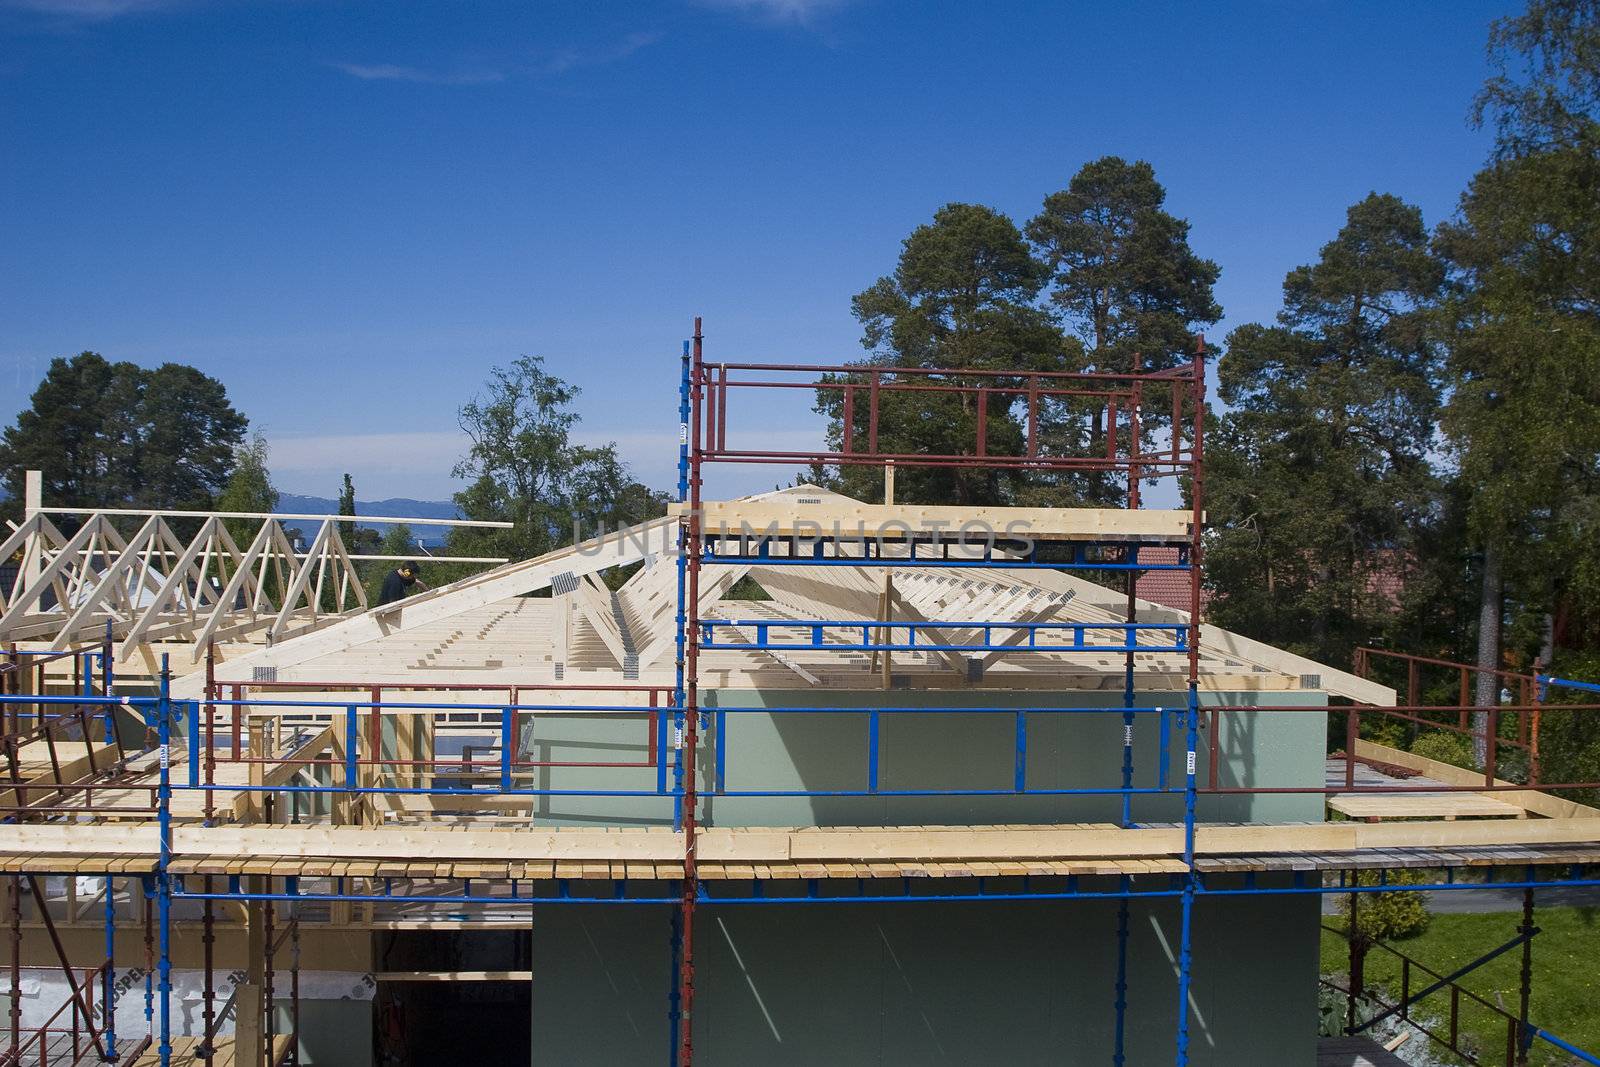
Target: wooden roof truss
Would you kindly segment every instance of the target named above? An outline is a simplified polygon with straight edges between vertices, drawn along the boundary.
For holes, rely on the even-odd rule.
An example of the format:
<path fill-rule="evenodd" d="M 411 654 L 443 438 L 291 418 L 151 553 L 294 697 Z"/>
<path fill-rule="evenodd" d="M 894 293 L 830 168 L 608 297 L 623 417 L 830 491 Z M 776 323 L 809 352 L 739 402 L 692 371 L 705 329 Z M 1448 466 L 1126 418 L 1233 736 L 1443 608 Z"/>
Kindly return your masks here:
<path fill-rule="evenodd" d="M 0 641 L 48 640 L 53 651 L 101 640 L 109 628 L 125 659 L 140 645 L 166 640 L 192 641 L 196 660 L 209 640 L 241 640 L 262 633 L 270 641 L 288 639 L 367 608 L 365 591 L 334 520 L 322 521 L 306 553 L 298 554 L 280 519 L 261 520 L 248 548 L 241 551 L 228 527 L 229 517 L 219 512 L 200 519 L 197 531 L 186 540 L 174 532 L 175 521 L 158 514 L 146 517 L 132 535 L 124 538 L 110 515 L 93 512 L 69 538 L 42 512 L 20 524 L 0 546 L 0 559 L 21 553 L 21 564 L 11 589 L 0 590 Z"/>

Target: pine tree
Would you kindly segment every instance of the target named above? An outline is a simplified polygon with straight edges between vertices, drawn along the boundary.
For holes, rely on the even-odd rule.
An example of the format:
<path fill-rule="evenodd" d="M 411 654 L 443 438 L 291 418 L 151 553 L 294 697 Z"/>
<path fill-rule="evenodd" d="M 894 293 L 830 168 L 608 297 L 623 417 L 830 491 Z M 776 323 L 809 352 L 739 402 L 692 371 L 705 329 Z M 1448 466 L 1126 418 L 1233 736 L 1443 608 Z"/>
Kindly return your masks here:
<path fill-rule="evenodd" d="M 1019 380 L 960 375 L 960 371 L 1007 369 L 1065 370 L 1079 367 L 1077 346 L 1068 342 L 1035 302 L 1047 276 L 1010 218 L 985 206 L 951 203 L 905 239 L 896 269 L 853 298 L 852 310 L 864 328 L 863 345 L 870 353 L 862 368 L 912 367 L 955 371 L 933 380 L 946 385 L 1017 385 Z M 877 446 L 879 453 L 975 455 L 978 400 L 975 390 L 958 393 L 880 391 Z M 1022 480 L 1011 471 L 908 468 L 897 476 L 898 501 L 991 504 L 1015 500 Z M 1016 417 L 1017 398 L 989 393 L 985 404 L 986 440 L 990 453 L 1019 455 L 1023 446 L 1022 425 Z M 812 473 L 844 492 L 865 499 L 881 499 L 882 477 L 878 471 L 844 465 L 840 470 Z M 843 395 L 837 388 L 818 392 L 818 411 L 828 416 L 830 449 L 844 450 Z M 849 428 L 855 452 L 868 449 L 868 404 L 854 405 L 854 424 Z M 842 376 L 841 381 L 867 382 L 865 373 Z M 890 373 L 879 375 L 882 383 L 900 380 Z M 930 380 L 919 376 L 906 382 L 921 385 Z"/>
<path fill-rule="evenodd" d="M 1218 369 L 1221 397 L 1230 406 L 1211 445 L 1207 495 L 1216 538 L 1208 553 L 1208 579 L 1215 593 L 1211 611 L 1218 623 L 1329 662 L 1345 662 L 1353 646 L 1385 630 L 1400 615 L 1391 587 L 1408 588 L 1422 569 L 1418 539 L 1439 504 L 1429 458 L 1438 399 L 1438 352 L 1429 332 L 1428 307 L 1444 279 L 1419 210 L 1391 196 L 1373 194 L 1349 209 L 1346 223 L 1315 264 L 1295 268 L 1284 280 L 1284 306 L 1274 326 L 1248 324 L 1233 331 Z"/>

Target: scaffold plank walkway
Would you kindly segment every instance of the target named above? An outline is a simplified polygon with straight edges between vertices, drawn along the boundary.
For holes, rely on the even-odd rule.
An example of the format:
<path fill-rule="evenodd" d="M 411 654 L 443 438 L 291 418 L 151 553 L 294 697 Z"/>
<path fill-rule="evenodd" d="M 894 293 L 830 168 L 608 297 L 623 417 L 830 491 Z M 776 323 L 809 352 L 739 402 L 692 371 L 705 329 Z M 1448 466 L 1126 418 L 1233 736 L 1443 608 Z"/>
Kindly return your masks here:
<path fill-rule="evenodd" d="M 679 878 L 682 874 L 683 833 L 666 829 L 480 828 L 422 826 L 346 827 L 255 825 L 175 828 L 170 869 L 176 874 L 435 878 L 564 879 Z M 697 840 L 703 878 L 962 877 L 973 875 L 1183 873 L 1182 827 L 1118 828 L 1105 823 L 1028 826 L 703 828 Z M 1381 867 L 1462 867 L 1600 863 L 1592 820 L 1527 820 L 1298 824 L 1276 826 L 1207 824 L 1196 829 L 1196 871 L 1342 870 Z M 139 873 L 154 869 L 156 833 L 134 836 L 135 827 L 33 825 L 7 827 L 0 846 L 0 872 Z"/>
<path fill-rule="evenodd" d="M 200 1067 L 208 1062 L 200 1050 L 200 1039 L 196 1037 L 173 1037 L 170 1067 Z M 213 1057 L 209 1062 L 215 1064 L 235 1064 L 234 1035 L 224 1035 L 216 1038 L 213 1044 Z M 274 1039 L 271 1067 L 286 1062 L 290 1053 L 291 1037 L 279 1034 Z M 132 1067 L 160 1067 L 159 1051 L 153 1047 L 144 1052 Z"/>
<path fill-rule="evenodd" d="M 1329 797 L 1328 808 L 1352 818 L 1365 820 L 1435 818 L 1516 818 L 1528 816 L 1525 809 L 1487 795 L 1470 793 L 1445 793 L 1441 794 L 1410 793 L 1389 795 L 1337 794 Z"/>
<path fill-rule="evenodd" d="M 1332 1037 L 1319 1039 L 1317 1067 L 1406 1067 L 1406 1061 L 1389 1051 L 1372 1039 L 1364 1037 Z"/>

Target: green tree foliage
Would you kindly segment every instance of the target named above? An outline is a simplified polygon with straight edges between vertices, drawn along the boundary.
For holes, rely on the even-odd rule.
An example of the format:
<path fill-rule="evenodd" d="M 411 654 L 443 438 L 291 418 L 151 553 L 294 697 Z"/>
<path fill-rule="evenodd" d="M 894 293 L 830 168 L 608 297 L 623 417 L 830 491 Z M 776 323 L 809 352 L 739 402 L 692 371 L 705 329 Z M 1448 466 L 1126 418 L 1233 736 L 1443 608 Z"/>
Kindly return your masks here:
<path fill-rule="evenodd" d="M 985 206 L 951 203 L 904 240 L 896 270 L 853 298 L 852 310 L 864 328 L 863 345 L 871 353 L 861 367 L 945 368 L 959 373 L 935 379 L 944 385 L 1017 384 L 1017 380 L 962 376 L 959 371 L 1006 369 L 1063 370 L 1081 366 L 1076 345 L 1068 342 L 1035 302 L 1046 279 L 1046 269 L 1034 258 L 1016 225 L 1001 213 Z M 882 393 L 876 450 L 883 453 L 963 455 L 975 454 L 979 401 L 976 392 L 944 393 L 896 391 Z M 1020 480 L 1008 470 L 907 469 L 897 476 L 897 499 L 903 502 L 1001 503 L 1016 499 Z M 1023 428 L 1015 413 L 1016 397 L 990 394 L 984 399 L 987 446 L 993 454 L 1018 454 L 1023 446 Z M 881 472 L 847 466 L 836 472 L 815 472 L 811 475 L 863 499 L 882 499 Z M 818 410 L 830 418 L 829 447 L 841 451 L 844 437 L 842 392 L 819 389 Z M 868 415 L 863 388 L 850 429 L 856 451 L 867 451 Z M 865 384 L 865 373 L 838 378 Z M 880 375 L 883 383 L 901 380 L 892 375 Z"/>
<path fill-rule="evenodd" d="M 1449 399 L 1442 421 L 1466 501 L 1469 543 L 1478 552 L 1480 598 L 1477 662 L 1487 668 L 1556 651 L 1556 617 L 1566 615 L 1562 644 L 1579 645 L 1600 638 L 1600 588 L 1592 561 L 1600 552 L 1600 211 L 1600 4 L 1592 0 L 1534 0 L 1524 14 L 1496 21 L 1490 36 L 1490 56 L 1496 72 L 1477 99 L 1474 118 L 1494 125 L 1497 145 L 1489 164 L 1469 183 L 1455 218 L 1439 229 L 1436 246 L 1451 266 L 1451 288 L 1440 314 L 1449 338 Z M 1484 673 L 1475 700 L 1485 707 L 1495 701 L 1494 680 Z M 1504 649 L 1502 628 L 1510 618 L 1510 649 Z"/>
<path fill-rule="evenodd" d="M 1362 893 L 1357 910 L 1356 933 L 1369 941 L 1390 941 L 1415 936 L 1425 931 L 1431 919 L 1423 894 L 1415 891 Z M 1414 885 L 1427 881 L 1427 872 L 1409 869 L 1398 869 L 1385 872 L 1369 871 L 1357 872 L 1357 884 L 1370 886 L 1379 884 L 1380 874 L 1387 884 Z M 1337 906 L 1348 927 L 1350 912 L 1349 894 L 1339 896 Z"/>
<path fill-rule="evenodd" d="M 1027 224 L 1027 234 L 1049 269 L 1052 288 L 1048 298 L 1068 328 L 1082 339 L 1094 370 L 1131 371 L 1134 353 L 1140 353 L 1145 369 L 1163 369 L 1188 358 L 1194 332 L 1221 319 L 1222 311 L 1212 292 L 1220 271 L 1216 263 L 1198 256 L 1189 245 L 1189 223 L 1164 210 L 1166 193 L 1149 163 L 1108 156 L 1084 165 L 1065 189 L 1047 196 L 1040 214 Z"/>
<path fill-rule="evenodd" d="M 1600 780 L 1600 729 L 1595 728 L 1595 713 L 1563 710 L 1568 705 L 1593 703 L 1594 694 L 1558 687 L 1550 687 L 1547 694 L 1548 705 L 1541 715 L 1540 740 L 1540 780 L 1551 782 L 1591 782 Z M 1559 652 L 1551 669 L 1557 676 L 1591 680 L 1600 679 L 1600 649 L 1583 652 Z M 1600 789 L 1561 791 L 1568 798 L 1591 806 L 1600 805 Z"/>
<path fill-rule="evenodd" d="M 139 441 L 136 501 L 143 507 L 203 510 L 224 486 L 233 467 L 234 449 L 244 438 L 248 421 L 231 406 L 222 383 L 186 365 L 166 363 L 144 374 L 135 429 Z"/>
<path fill-rule="evenodd" d="M 339 532 L 348 552 L 355 554 L 371 554 L 379 551 L 380 536 L 375 529 L 350 522 L 339 523 Z M 356 499 L 352 476 L 345 472 L 338 497 L 338 515 L 353 517 L 357 515 Z"/>
<path fill-rule="evenodd" d="M 1315 264 L 1295 268 L 1284 280 L 1284 306 L 1275 325 L 1248 324 L 1233 331 L 1218 369 L 1221 398 L 1230 406 L 1209 445 L 1208 504 L 1216 534 L 1207 559 L 1213 617 L 1220 624 L 1330 662 L 1345 662 L 1353 646 L 1401 617 L 1386 590 L 1396 578 L 1415 597 L 1422 564 L 1421 539 L 1439 505 L 1429 459 L 1438 395 L 1436 350 L 1428 334 L 1426 308 L 1441 287 L 1442 275 L 1419 210 L 1392 196 L 1372 194 L 1349 209 L 1346 223 Z"/>
<path fill-rule="evenodd" d="M 454 499 L 466 518 L 515 523 L 513 530 L 453 529 L 448 542 L 453 555 L 503 555 L 515 560 L 536 557 L 573 541 L 575 530 L 583 537 L 664 514 L 667 497 L 633 480 L 611 444 L 593 448 L 574 443 L 569 438 L 579 419 L 572 406 L 580 390 L 547 372 L 541 356 L 522 356 L 506 367 L 494 367 L 484 390 L 459 410 L 459 423 L 471 440 L 469 451 L 455 467 L 454 475 L 470 482 Z"/>
<path fill-rule="evenodd" d="M 66 506 L 109 506 L 125 502 L 129 496 L 120 465 L 127 462 L 137 443 L 127 429 L 132 418 L 122 418 L 120 427 L 108 427 L 108 414 L 119 409 L 131 415 L 136 402 L 139 368 L 131 363 L 112 364 L 94 352 L 84 352 L 74 358 L 53 360 L 33 395 L 30 407 L 18 414 L 16 425 L 6 429 L 0 439 L 0 466 L 12 499 L 21 496 L 25 469 L 41 469 L 46 500 Z"/>
<path fill-rule="evenodd" d="M 1597 135 L 1596 116 L 1600 114 L 1600 5 L 1593 0 L 1533 0 L 1524 14 L 1497 19 L 1492 25 L 1487 50 L 1494 72 L 1474 102 L 1473 119 L 1478 124 L 1491 123 L 1496 131 L 1496 155 L 1500 158 L 1514 158 L 1593 144 Z"/>
<path fill-rule="evenodd" d="M 1189 223 L 1165 210 L 1166 193 L 1149 163 L 1107 156 L 1082 166 L 1065 189 L 1046 196 L 1041 213 L 1027 224 L 1027 234 L 1050 273 L 1049 302 L 1064 327 L 1084 344 L 1089 368 L 1102 371 L 1162 370 L 1187 360 L 1194 349 L 1194 334 L 1222 317 L 1212 289 L 1221 271 L 1216 263 L 1198 256 L 1189 245 Z M 1141 425 L 1148 442 L 1169 422 L 1170 403 L 1165 388 L 1149 386 Z M 1077 479 L 1083 494 L 1097 503 L 1122 504 L 1121 478 L 1088 477 Z M 1098 453 L 1105 430 L 1099 404 L 1088 412 L 1087 447 Z"/>
<path fill-rule="evenodd" d="M 356 516 L 356 503 L 355 492 L 352 476 L 348 473 L 344 473 L 338 499 L 338 513 L 342 516 Z M 355 525 L 351 523 L 340 523 L 339 528 L 341 538 L 347 547 L 353 551 L 355 536 Z"/>
<path fill-rule="evenodd" d="M 1414 754 L 1429 759 L 1469 769 L 1474 766 L 1474 755 L 1472 743 L 1464 734 L 1434 730 L 1422 734 L 1410 744 L 1410 751 Z"/>
<path fill-rule="evenodd" d="M 1144 369 L 1168 368 L 1187 356 L 1193 328 L 1214 322 L 1222 315 L 1211 293 L 1219 268 L 1192 252 L 1187 223 L 1164 210 L 1165 193 L 1149 164 L 1108 157 L 1082 167 L 1066 189 L 1050 195 L 1024 235 L 1006 215 L 981 205 L 951 203 L 905 239 L 895 271 L 853 298 L 853 311 L 864 327 L 865 367 L 945 368 L 955 372 L 938 380 L 952 385 L 1016 387 L 1023 378 L 983 379 L 959 371 L 1006 369 L 1050 371 L 1131 369 L 1137 351 Z M 908 502 L 1002 503 L 1052 505 L 1120 500 L 1122 489 L 1103 477 L 990 470 L 906 469 L 897 475 L 897 499 Z M 974 454 L 979 405 L 976 393 L 944 394 L 905 391 L 882 394 L 876 450 L 906 454 Z M 1104 448 L 1102 404 L 1048 397 L 1039 404 L 1038 449 L 1046 456 L 1096 455 Z M 1019 396 L 990 392 L 983 402 L 986 445 L 990 454 L 1019 454 L 1024 447 L 1025 403 Z M 809 475 L 864 499 L 881 499 L 881 476 L 875 469 L 846 467 Z M 837 390 L 819 391 L 818 410 L 829 417 L 831 448 L 841 449 L 845 436 L 843 395 Z M 866 451 L 868 419 L 865 389 L 859 391 L 850 436 L 856 451 Z M 1168 405 L 1160 387 L 1151 387 L 1145 430 L 1155 436 Z M 844 376 L 840 381 L 869 382 L 865 373 Z M 914 381 L 880 374 L 879 382 Z"/>
<path fill-rule="evenodd" d="M 42 470 L 46 502 L 59 506 L 96 507 L 134 506 L 179 509 L 208 508 L 232 471 L 234 448 L 242 441 L 248 421 L 232 407 L 221 383 L 188 366 L 168 362 L 151 371 L 126 362 L 112 363 L 92 351 L 53 360 L 29 405 L 0 437 L 0 469 L 11 497 L 20 497 L 26 469 Z"/>
<path fill-rule="evenodd" d="M 270 452 L 267 440 L 263 434 L 256 432 L 248 440 L 236 446 L 233 458 L 232 474 L 216 501 L 216 510 L 223 512 L 274 512 L 279 501 L 279 491 L 272 485 L 268 463 Z M 250 541 L 261 526 L 261 519 L 227 520 L 226 526 L 242 552 L 248 549 Z"/>

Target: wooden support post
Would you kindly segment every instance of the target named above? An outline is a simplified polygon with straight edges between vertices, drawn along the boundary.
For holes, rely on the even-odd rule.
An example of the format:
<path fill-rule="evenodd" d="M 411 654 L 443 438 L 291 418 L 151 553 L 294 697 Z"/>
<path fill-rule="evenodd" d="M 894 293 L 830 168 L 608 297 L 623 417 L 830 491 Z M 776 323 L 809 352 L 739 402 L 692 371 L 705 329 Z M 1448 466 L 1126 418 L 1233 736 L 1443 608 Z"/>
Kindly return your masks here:
<path fill-rule="evenodd" d="M 331 716 L 331 727 L 330 752 L 336 761 L 332 773 L 335 782 L 342 776 L 346 753 L 347 713 L 338 713 Z M 334 826 L 351 825 L 355 814 L 352 799 L 348 793 L 341 789 L 332 793 L 329 802 L 329 819 Z M 329 917 L 333 926 L 349 926 L 353 917 L 353 906 L 350 901 L 336 900 L 329 904 Z"/>
<path fill-rule="evenodd" d="M 363 788 L 377 788 L 383 785 L 383 736 L 381 708 L 382 692 L 380 687 L 371 687 L 369 694 L 371 704 L 367 726 L 369 752 L 367 765 L 362 766 L 359 776 L 360 783 Z M 376 811 L 376 803 L 368 800 L 370 810 Z M 363 794 L 363 799 L 370 798 L 373 794 Z"/>
<path fill-rule="evenodd" d="M 894 601 L 895 593 L 891 571 L 885 570 L 883 578 L 883 587 L 879 602 L 881 610 L 880 617 L 887 622 L 892 622 L 894 611 Z M 884 690 L 888 690 L 892 683 L 892 658 L 886 646 L 881 659 L 881 685 Z M 887 646 L 892 643 L 892 626 L 878 630 L 880 643 Z"/>
<path fill-rule="evenodd" d="M 880 618 L 886 621 L 892 621 L 895 595 L 892 570 L 885 568 L 883 575 L 883 587 L 880 599 L 881 610 Z M 884 504 L 889 505 L 895 504 L 895 465 L 893 461 L 885 463 L 884 474 Z M 881 664 L 881 683 L 884 690 L 890 689 L 892 682 L 892 657 L 887 648 L 883 653 Z M 893 632 L 891 627 L 879 631 L 881 643 L 887 646 L 893 643 Z"/>
<path fill-rule="evenodd" d="M 334 780 L 331 784 L 342 784 L 343 769 L 346 757 L 347 713 L 340 712 L 330 716 L 332 733 L 329 751 L 335 762 L 331 772 Z M 333 825 L 348 825 L 353 823 L 353 808 L 350 794 L 341 789 L 331 794 L 329 806 L 329 817 Z"/>
<path fill-rule="evenodd" d="M 246 920 L 247 924 L 245 978 L 238 988 L 235 999 L 235 1022 L 234 1067 L 263 1067 L 261 1054 L 264 1040 L 263 991 L 266 947 L 263 902 L 259 900 L 246 901 Z M 248 892 L 262 893 L 264 879 L 260 876 L 248 876 L 244 880 Z"/>
<path fill-rule="evenodd" d="M 394 716 L 395 744 L 395 776 L 396 784 L 403 787 L 419 787 L 422 783 L 420 776 L 421 769 L 414 761 L 418 760 L 416 742 L 421 715 L 413 714 Z"/>
<path fill-rule="evenodd" d="M 45 539 L 36 529 L 33 535 L 35 543 L 24 550 L 21 581 L 21 589 L 28 590 L 34 588 L 41 576 L 46 564 L 44 553 Z M 42 497 L 42 471 L 28 469 L 25 473 L 24 496 L 24 520 L 34 518 L 43 506 Z M 42 684 L 34 691 L 42 693 L 44 689 Z"/>
<path fill-rule="evenodd" d="M 272 1060 L 276 1037 L 274 960 L 276 937 L 276 903 L 270 899 L 262 902 L 263 918 L 264 972 L 262 1006 L 263 1024 L 263 1039 L 261 1045 L 262 1060 L 266 1067 L 274 1067 Z M 264 879 L 269 892 L 273 881 L 270 876 Z M 268 818 L 273 813 L 269 809 Z"/>
<path fill-rule="evenodd" d="M 574 621 L 573 619 L 575 598 L 570 595 L 563 595 L 556 598 L 559 617 L 555 632 L 555 641 L 552 653 L 554 678 L 559 681 L 564 679 L 566 666 L 571 657 Z"/>
<path fill-rule="evenodd" d="M 248 751 L 250 761 L 247 765 L 247 779 L 250 786 L 258 788 L 264 785 L 267 765 L 256 761 L 268 757 L 267 724 L 256 718 L 248 723 Z M 263 809 L 263 793 L 251 789 L 243 798 L 243 811 L 244 821 L 257 822 Z"/>
<path fill-rule="evenodd" d="M 1529 685 L 1525 685 L 1526 693 L 1521 703 L 1532 706 L 1529 740 L 1529 784 L 1538 785 L 1542 775 L 1542 760 L 1540 742 L 1540 731 L 1542 715 L 1542 688 L 1536 681 Z M 1536 679 L 1545 669 L 1542 659 L 1535 659 L 1533 666 L 1534 675 Z"/>
<path fill-rule="evenodd" d="M 24 484 L 24 518 L 30 518 L 37 514 L 43 506 L 42 499 L 42 470 L 26 470 Z"/>
<path fill-rule="evenodd" d="M 419 758 L 428 760 L 427 768 L 419 768 L 418 786 L 425 783 L 419 776 L 423 770 L 432 771 L 437 757 L 435 749 L 435 713 L 430 712 L 417 715 L 416 751 L 422 754 Z"/>

